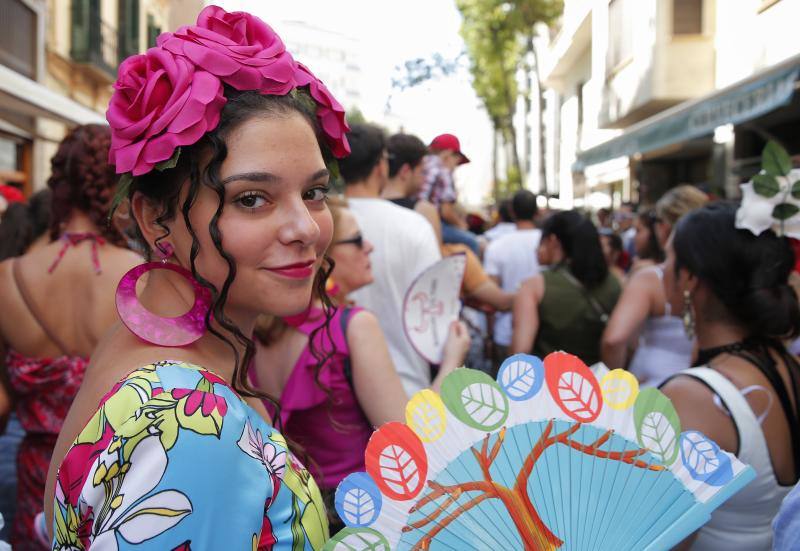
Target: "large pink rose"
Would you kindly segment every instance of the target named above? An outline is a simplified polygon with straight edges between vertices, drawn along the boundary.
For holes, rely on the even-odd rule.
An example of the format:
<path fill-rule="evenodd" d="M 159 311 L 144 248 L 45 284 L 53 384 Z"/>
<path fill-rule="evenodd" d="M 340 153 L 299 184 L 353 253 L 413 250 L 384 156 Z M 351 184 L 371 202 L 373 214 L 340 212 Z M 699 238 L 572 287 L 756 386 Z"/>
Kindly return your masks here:
<path fill-rule="evenodd" d="M 198 15 L 197 25 L 182 27 L 173 34 L 162 35 L 158 40 L 158 45 L 176 54 L 185 56 L 201 68 L 219 77 L 222 81 L 239 90 L 259 90 L 262 94 L 284 95 L 294 88 L 294 62 L 280 38 L 268 25 L 258 18 L 245 12 L 228 12 L 216 6 L 208 6 Z"/>
<path fill-rule="evenodd" d="M 196 67 L 191 61 L 156 47 L 143 54 L 130 57 L 120 65 L 119 74 L 106 116 L 112 130 L 112 139 L 109 157 L 110 163 L 115 165 L 117 174 L 132 172 L 134 177 L 151 171 L 157 163 L 170 159 L 177 147 L 194 144 L 206 133 L 217 126 L 225 101 L 222 83 L 217 77 Z"/>
<path fill-rule="evenodd" d="M 296 69 L 295 80 L 298 87 L 309 86 L 309 92 L 317 105 L 316 114 L 332 153 L 338 158 L 346 157 L 351 151 L 346 135 L 350 129 L 346 121 L 344 109 L 321 81 L 314 76 L 309 69 L 300 63 L 296 63 Z"/>

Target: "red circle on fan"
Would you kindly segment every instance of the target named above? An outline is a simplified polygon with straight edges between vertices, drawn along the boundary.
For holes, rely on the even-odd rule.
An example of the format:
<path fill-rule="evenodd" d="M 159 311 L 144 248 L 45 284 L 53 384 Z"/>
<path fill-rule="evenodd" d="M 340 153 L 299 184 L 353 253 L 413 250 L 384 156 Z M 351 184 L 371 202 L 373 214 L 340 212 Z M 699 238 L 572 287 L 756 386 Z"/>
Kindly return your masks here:
<path fill-rule="evenodd" d="M 599 384 L 591 370 L 576 356 L 562 352 L 550 353 L 544 360 L 545 378 L 551 395 L 560 408 L 571 418 L 582 423 L 589 423 L 595 420 L 602 409 L 603 401 Z"/>
<path fill-rule="evenodd" d="M 423 488 L 427 478 L 428 461 L 424 447 L 420 439 L 407 425 L 397 422 L 391 422 L 384 425 L 374 433 L 370 439 L 365 452 L 365 463 L 367 471 L 385 496 L 398 500 L 410 500 L 417 496 Z"/>

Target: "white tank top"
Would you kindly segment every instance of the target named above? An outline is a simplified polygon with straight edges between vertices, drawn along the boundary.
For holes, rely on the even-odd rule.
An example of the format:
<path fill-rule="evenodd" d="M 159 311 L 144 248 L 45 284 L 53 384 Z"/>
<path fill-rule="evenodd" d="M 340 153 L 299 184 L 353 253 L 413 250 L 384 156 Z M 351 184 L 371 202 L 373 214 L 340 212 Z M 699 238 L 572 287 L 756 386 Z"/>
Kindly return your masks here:
<path fill-rule="evenodd" d="M 714 512 L 709 522 L 701 529 L 695 542 L 691 547 L 692 551 L 755 551 L 772 549 L 772 522 L 784 498 L 794 486 L 781 486 L 775 477 L 765 437 L 758 419 L 737 387 L 719 372 L 704 367 L 685 370 L 679 374 L 694 377 L 704 382 L 722 401 L 729 412 L 739 434 L 739 459 L 753 468 L 757 477 Z"/>
<path fill-rule="evenodd" d="M 687 338 L 684 329 L 682 319 L 671 315 L 670 303 L 666 302 L 664 315 L 647 319 L 641 332 L 637 349 L 628 368 L 630 372 L 634 374 L 642 385 L 655 387 L 671 376 L 691 366 L 691 357 L 693 346 L 693 342 Z M 648 269 L 654 271 L 663 283 L 663 266 L 656 266 Z"/>

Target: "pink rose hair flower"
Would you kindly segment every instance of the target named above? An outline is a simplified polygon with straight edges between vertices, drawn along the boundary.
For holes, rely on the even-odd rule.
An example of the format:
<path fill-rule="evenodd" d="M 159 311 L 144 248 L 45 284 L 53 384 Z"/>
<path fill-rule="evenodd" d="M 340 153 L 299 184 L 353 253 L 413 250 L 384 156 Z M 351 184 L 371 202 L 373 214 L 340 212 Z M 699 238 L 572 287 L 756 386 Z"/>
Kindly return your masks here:
<path fill-rule="evenodd" d="M 227 12 L 218 6 L 208 6 L 200 13 L 196 25 L 179 28 L 174 34 L 163 34 L 157 41 L 158 45 L 176 54 L 185 56 L 200 67 L 218 77 L 225 83 L 238 90 L 258 90 L 265 94 L 284 95 L 294 88 L 294 62 L 278 35 L 264 22 L 251 14 L 243 12 Z"/>
<path fill-rule="evenodd" d="M 259 18 L 244 12 L 228 12 L 216 6 L 208 6 L 200 14 L 196 25 L 183 27 L 174 33 L 164 33 L 157 39 L 157 46 L 140 55 L 130 57 L 121 64 L 106 116 L 113 132 L 109 160 L 118 173 L 139 176 L 148 173 L 159 164 L 172 158 L 180 147 L 194 144 L 217 127 L 226 99 L 224 95 L 225 85 L 241 91 L 255 91 L 267 95 L 285 95 L 294 89 L 306 87 L 316 106 L 316 116 L 332 154 L 339 159 L 351 153 L 346 134 L 349 130 L 343 107 L 307 67 L 295 62 L 276 33 Z"/>
<path fill-rule="evenodd" d="M 130 57 L 121 64 L 115 88 L 106 116 L 112 130 L 112 138 L 109 156 L 110 163 L 115 165 L 117 174 L 131 172 L 134 177 L 149 172 L 160 162 L 170 159 L 177 147 L 194 144 L 207 132 L 217 126 L 221 111 L 226 101 L 222 84 L 213 74 L 200 70 L 188 60 L 157 47 L 149 49 L 145 54 Z"/>
<path fill-rule="evenodd" d="M 341 158 L 350 154 L 350 147 L 345 134 L 350 130 L 345 117 L 345 110 L 329 91 L 325 85 L 311 73 L 309 69 L 300 63 L 296 63 L 296 80 L 298 86 L 308 86 L 310 94 L 317 104 L 316 114 L 326 138 L 328 144 L 335 157 Z"/>

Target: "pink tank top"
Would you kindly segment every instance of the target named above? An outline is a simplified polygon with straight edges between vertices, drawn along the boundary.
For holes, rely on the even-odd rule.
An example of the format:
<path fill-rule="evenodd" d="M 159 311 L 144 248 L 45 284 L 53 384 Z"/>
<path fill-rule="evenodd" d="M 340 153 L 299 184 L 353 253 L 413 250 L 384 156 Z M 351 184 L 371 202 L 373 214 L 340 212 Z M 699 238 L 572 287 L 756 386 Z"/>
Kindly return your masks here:
<path fill-rule="evenodd" d="M 307 345 L 303 350 L 282 392 L 280 399 L 283 434 L 301 446 L 312 460 L 309 468 L 322 489 L 335 489 L 339 482 L 350 473 L 364 470 L 364 452 L 373 429 L 356 399 L 349 369 L 350 354 L 346 337 L 346 329 L 350 318 L 361 308 L 336 308 L 327 330 L 323 328 L 312 336 L 318 351 L 332 355 L 319 372 L 319 382 L 323 388 L 315 381 L 315 367 L 318 362 Z M 311 337 L 314 330 L 324 325 L 325 320 L 321 310 L 313 309 L 307 320 L 294 328 Z M 268 410 L 272 411 L 271 404 L 264 402 Z"/>

